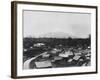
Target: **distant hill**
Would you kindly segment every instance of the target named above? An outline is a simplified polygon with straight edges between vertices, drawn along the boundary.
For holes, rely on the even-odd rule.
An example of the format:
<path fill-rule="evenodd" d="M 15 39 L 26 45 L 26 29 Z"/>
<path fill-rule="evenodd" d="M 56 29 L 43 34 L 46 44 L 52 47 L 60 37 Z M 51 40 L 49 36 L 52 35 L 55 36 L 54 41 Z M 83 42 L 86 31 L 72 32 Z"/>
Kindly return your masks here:
<path fill-rule="evenodd" d="M 43 34 L 39 36 L 39 37 L 43 38 L 41 37 L 52 38 L 70 38 L 68 37 L 74 38 L 78 38 L 75 36 L 71 35 L 67 33 L 61 32 L 48 32 L 50 33 Z"/>

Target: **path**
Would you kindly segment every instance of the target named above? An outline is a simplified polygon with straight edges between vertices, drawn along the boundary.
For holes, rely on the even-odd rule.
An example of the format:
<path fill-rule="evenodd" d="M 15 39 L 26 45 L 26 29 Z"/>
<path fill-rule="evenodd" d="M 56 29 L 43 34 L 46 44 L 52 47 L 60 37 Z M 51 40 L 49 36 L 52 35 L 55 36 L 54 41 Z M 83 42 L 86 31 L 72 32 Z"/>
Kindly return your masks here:
<path fill-rule="evenodd" d="M 29 69 L 30 67 L 30 62 L 34 60 L 38 57 L 42 55 L 43 54 L 45 53 L 42 53 L 38 55 L 30 59 L 29 59 L 24 62 L 24 69 Z"/>

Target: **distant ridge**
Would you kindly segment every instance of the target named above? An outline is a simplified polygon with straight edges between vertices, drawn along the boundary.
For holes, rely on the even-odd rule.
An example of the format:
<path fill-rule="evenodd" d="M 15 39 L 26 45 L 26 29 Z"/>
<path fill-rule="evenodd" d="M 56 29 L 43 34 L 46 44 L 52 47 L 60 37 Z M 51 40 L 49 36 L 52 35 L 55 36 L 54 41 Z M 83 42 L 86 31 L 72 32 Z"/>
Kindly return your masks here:
<path fill-rule="evenodd" d="M 68 33 L 62 32 L 50 32 L 42 34 L 38 36 L 33 35 L 35 36 L 29 36 L 26 38 L 70 38 L 68 37 L 73 38 L 80 38 L 85 39 L 83 38 L 88 38 L 88 34 L 87 37 L 80 37 L 72 35 Z"/>
<path fill-rule="evenodd" d="M 43 38 L 43 37 L 48 38 L 70 38 L 68 37 L 74 38 L 78 38 L 67 33 L 61 32 L 48 32 L 50 33 L 43 34 L 38 37 Z"/>

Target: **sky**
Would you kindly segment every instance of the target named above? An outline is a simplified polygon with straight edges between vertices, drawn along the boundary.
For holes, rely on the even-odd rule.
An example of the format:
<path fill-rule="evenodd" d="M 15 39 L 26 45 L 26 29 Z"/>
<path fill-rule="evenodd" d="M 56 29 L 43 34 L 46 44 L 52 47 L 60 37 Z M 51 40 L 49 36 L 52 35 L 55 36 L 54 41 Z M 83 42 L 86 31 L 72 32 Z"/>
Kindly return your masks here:
<path fill-rule="evenodd" d="M 26 37 L 38 37 L 44 34 L 56 32 L 61 32 L 75 36 L 79 37 L 80 38 L 84 38 L 88 37 L 89 34 L 91 34 L 91 14 L 87 13 L 77 13 L 73 12 L 75 13 L 69 12 L 71 13 L 65 12 L 59 12 L 43 11 L 32 11 L 24 10 L 23 13 L 23 36 Z"/>

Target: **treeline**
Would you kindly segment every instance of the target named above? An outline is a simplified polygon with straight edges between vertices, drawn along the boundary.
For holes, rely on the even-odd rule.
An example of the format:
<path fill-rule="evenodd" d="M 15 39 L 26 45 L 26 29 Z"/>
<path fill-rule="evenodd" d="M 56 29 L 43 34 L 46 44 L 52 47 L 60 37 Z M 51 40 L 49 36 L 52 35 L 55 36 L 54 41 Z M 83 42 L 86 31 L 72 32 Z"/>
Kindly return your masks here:
<path fill-rule="evenodd" d="M 24 38 L 23 40 L 23 44 L 24 48 L 29 48 L 29 47 L 34 45 L 36 43 L 43 43 L 47 46 L 54 47 L 57 45 L 62 45 L 63 47 L 67 46 L 70 47 L 74 46 L 73 47 L 79 46 L 77 47 L 83 47 L 81 46 L 85 47 L 90 45 L 91 43 L 90 37 L 88 38 L 72 38 L 68 37 L 70 38 Z"/>

